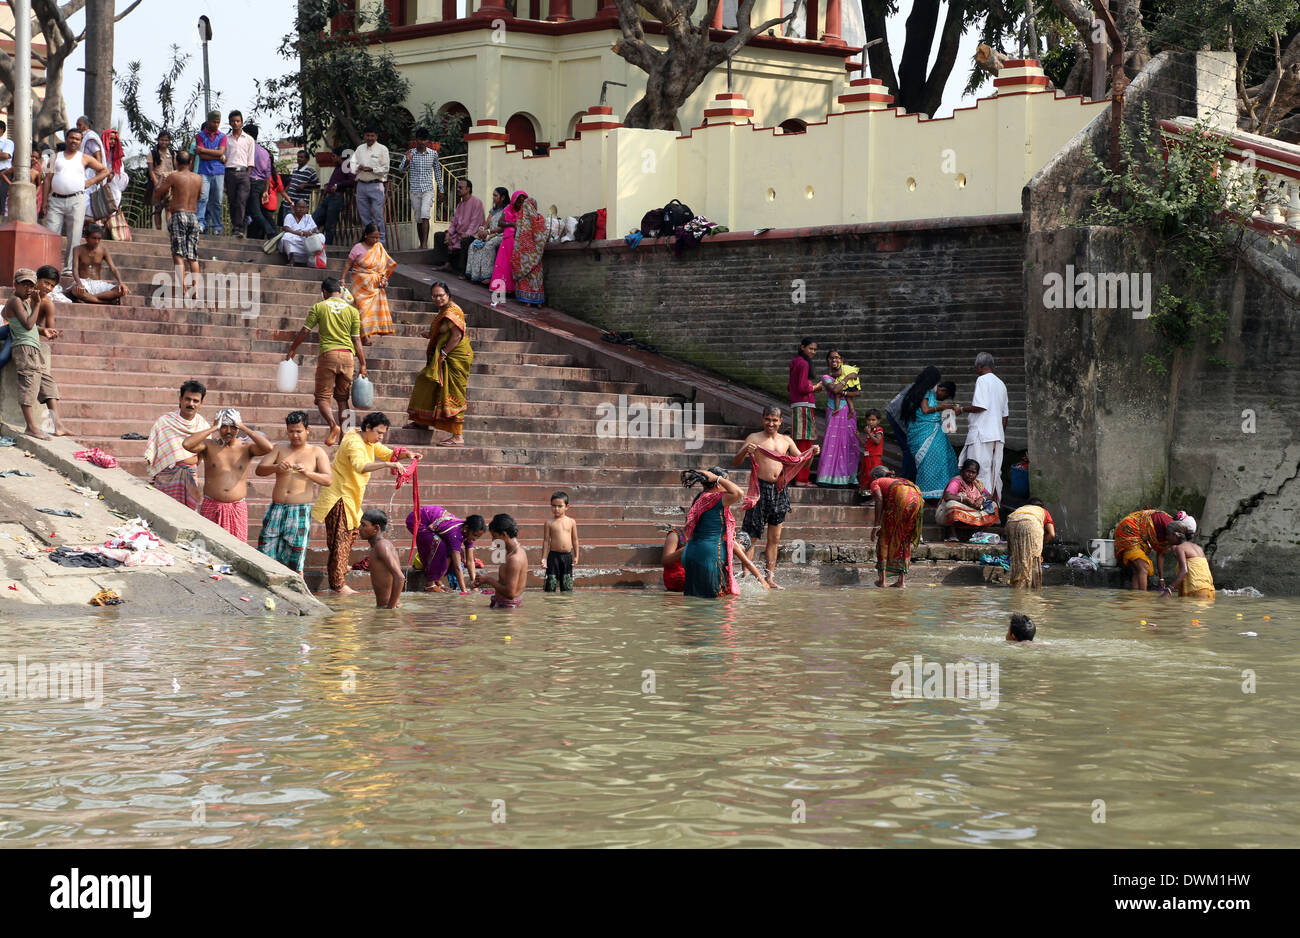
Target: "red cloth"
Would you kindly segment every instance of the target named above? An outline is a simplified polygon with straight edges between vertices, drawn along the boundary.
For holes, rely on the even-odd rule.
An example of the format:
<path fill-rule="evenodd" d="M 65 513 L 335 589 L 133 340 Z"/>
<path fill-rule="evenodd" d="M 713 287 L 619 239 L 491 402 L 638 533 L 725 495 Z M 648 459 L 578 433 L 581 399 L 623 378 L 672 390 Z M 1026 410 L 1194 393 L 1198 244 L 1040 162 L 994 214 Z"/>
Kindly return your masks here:
<path fill-rule="evenodd" d="M 684 592 L 685 584 L 685 572 L 680 560 L 669 566 L 663 568 L 663 581 L 665 590 L 673 592 Z"/>
<path fill-rule="evenodd" d="M 242 541 L 247 541 L 248 533 L 248 513 L 246 500 L 242 499 L 236 502 L 220 502 L 205 496 L 199 510 L 203 517 L 215 523 Z"/>
<path fill-rule="evenodd" d="M 782 464 L 783 468 L 776 482 L 776 487 L 778 492 L 784 489 L 790 481 L 806 471 L 811 464 L 813 454 L 809 451 L 802 451 L 798 457 L 782 455 L 758 446 L 757 452 Z M 748 492 L 740 507 L 747 510 L 758 502 L 760 495 L 758 465 L 754 454 L 750 455 L 751 471 Z M 689 529 L 686 536 L 689 538 Z"/>
<path fill-rule="evenodd" d="M 799 471 L 794 480 L 799 484 L 810 484 L 810 478 L 812 461 L 810 458 Z M 817 440 L 795 440 L 796 444 L 800 451 L 805 453 L 811 450 L 811 448 L 817 444 Z"/>

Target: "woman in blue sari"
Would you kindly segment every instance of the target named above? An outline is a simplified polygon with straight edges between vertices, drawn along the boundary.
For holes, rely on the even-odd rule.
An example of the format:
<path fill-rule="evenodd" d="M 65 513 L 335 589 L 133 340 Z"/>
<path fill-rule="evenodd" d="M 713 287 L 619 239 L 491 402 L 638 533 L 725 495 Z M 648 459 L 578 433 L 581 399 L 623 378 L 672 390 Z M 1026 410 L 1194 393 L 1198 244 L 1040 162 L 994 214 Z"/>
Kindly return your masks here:
<path fill-rule="evenodd" d="M 916 409 L 908 430 L 908 446 L 917 467 L 916 483 L 925 498 L 941 498 L 944 490 L 957 471 L 957 460 L 955 452 L 942 427 L 942 412 L 949 409 L 960 415 L 962 409 L 952 399 L 956 392 L 956 383 L 949 381 L 940 383 L 925 394 Z"/>
<path fill-rule="evenodd" d="M 745 495 L 735 483 L 730 481 L 725 470 L 715 466 L 712 470 L 688 470 L 682 473 L 682 482 L 689 487 L 698 484 L 703 487 L 688 512 L 684 533 L 688 541 L 681 560 L 685 573 L 684 593 L 688 596 L 715 598 L 722 594 L 736 592 L 731 560 L 736 528 L 730 506 L 743 500 Z"/>

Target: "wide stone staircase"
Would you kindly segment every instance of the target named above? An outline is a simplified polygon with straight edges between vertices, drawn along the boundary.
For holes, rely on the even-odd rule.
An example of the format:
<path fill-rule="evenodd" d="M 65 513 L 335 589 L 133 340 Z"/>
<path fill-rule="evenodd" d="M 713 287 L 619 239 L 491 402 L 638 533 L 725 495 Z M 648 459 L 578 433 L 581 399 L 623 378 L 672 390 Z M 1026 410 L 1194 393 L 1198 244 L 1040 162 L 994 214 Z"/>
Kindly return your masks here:
<path fill-rule="evenodd" d="M 607 438 L 596 432 L 597 409 L 626 395 L 629 404 L 663 404 L 666 392 L 652 366 L 636 381 L 615 381 L 604 368 L 580 366 L 572 355 L 549 352 L 496 323 L 484 291 L 455 278 L 452 292 L 466 310 L 475 354 L 465 448 L 433 448 L 428 432 L 401 430 L 414 377 L 423 366 L 426 336 L 434 315 L 432 302 L 396 279 L 387 291 L 397 334 L 380 338 L 366 351 L 377 402 L 394 423 L 386 441 L 421 454 L 420 499 L 459 514 L 509 512 L 518 520 L 524 545 L 530 550 L 530 586 L 540 584 L 542 534 L 552 491 L 568 491 L 582 546 L 579 586 L 658 586 L 659 557 L 666 524 L 680 525 L 692 496 L 678 481 L 682 468 L 730 464 L 748 428 L 707 420 L 699 447 L 689 450 L 680 439 Z M 131 243 L 108 242 L 116 264 L 133 292 L 121 306 L 59 305 L 56 321 L 64 336 L 54 344 L 53 364 L 66 423 L 80 441 L 117 456 L 125 471 L 144 476 L 143 442 L 121 439 L 130 432 L 147 435 L 155 417 L 176 407 L 180 383 L 194 378 L 209 387 L 202 413 L 210 419 L 221 406 L 239 408 L 246 424 L 279 441 L 287 412 L 300 409 L 311 415 L 313 441 L 322 444 L 325 434 L 311 399 L 316 339 L 306 340 L 297 392 L 278 392 L 275 369 L 315 300 L 322 277 L 341 272 L 344 250 L 333 248 L 329 271 L 287 267 L 262 254 L 257 243 L 204 237 L 200 249 L 204 272 L 260 275 L 260 307 L 256 318 L 244 318 L 237 309 L 186 309 L 154 299 L 154 276 L 172 270 L 164 233 L 137 229 Z M 840 571 L 831 580 L 852 582 L 871 555 L 867 512 L 848 490 L 792 489 L 794 508 L 783 534 L 786 555 L 797 549 L 806 566 L 786 566 L 788 580 L 826 579 L 830 568 Z M 391 476 L 375 474 L 366 493 L 367 506 L 389 509 L 392 536 L 404 550 L 410 542 L 402 522 L 412 506 L 409 486 L 395 493 Z M 255 543 L 274 480 L 252 476 L 249 485 L 250 543 Z M 325 556 L 323 526 L 314 524 L 306 577 L 312 588 L 322 587 Z M 917 553 L 938 561 L 970 559 L 982 549 L 930 543 Z M 925 540 L 935 542 L 939 531 L 927 523 Z M 354 550 L 354 562 L 365 556 L 365 544 Z M 364 574 L 352 575 L 363 589 Z"/>

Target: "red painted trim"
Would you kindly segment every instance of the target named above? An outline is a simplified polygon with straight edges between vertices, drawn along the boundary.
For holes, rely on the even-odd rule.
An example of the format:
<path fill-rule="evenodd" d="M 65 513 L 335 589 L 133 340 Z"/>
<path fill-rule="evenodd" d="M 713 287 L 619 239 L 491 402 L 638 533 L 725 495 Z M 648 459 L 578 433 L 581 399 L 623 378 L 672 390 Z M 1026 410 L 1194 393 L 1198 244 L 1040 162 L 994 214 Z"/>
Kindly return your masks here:
<path fill-rule="evenodd" d="M 715 95 L 715 100 L 742 100 L 744 96 L 741 93 L 727 92 L 725 93 L 719 93 Z"/>
<path fill-rule="evenodd" d="M 588 114 L 612 114 L 613 110 L 612 106 L 604 105 L 594 105 L 588 109 Z"/>
<path fill-rule="evenodd" d="M 485 126 L 490 125 L 494 126 L 498 124 L 497 120 L 491 119 L 484 119 L 476 121 L 476 126 Z"/>
<path fill-rule="evenodd" d="M 1045 86 L 1049 83 L 1049 79 L 1044 75 L 1039 76 L 1031 75 L 1006 78 L 995 78 L 993 83 L 995 87 L 1005 87 L 1022 85 L 1033 86 Z"/>
<path fill-rule="evenodd" d="M 883 80 L 873 77 L 863 77 L 854 79 L 849 82 L 850 86 L 854 87 L 875 86 L 883 86 Z"/>
<path fill-rule="evenodd" d="M 844 94 L 837 97 L 837 99 L 840 103 L 863 102 L 872 102 L 893 103 L 893 96 L 886 93 L 874 92 L 867 93 L 849 94 Z"/>
<path fill-rule="evenodd" d="M 1003 68 L 1013 68 L 1036 67 L 1040 67 L 1040 60 L 1032 59 L 1010 59 L 1005 61 Z"/>
<path fill-rule="evenodd" d="M 753 109 L 743 108 L 721 108 L 717 109 L 704 109 L 704 115 L 706 118 L 730 116 L 735 117 L 752 117 L 754 113 Z"/>
<path fill-rule="evenodd" d="M 462 139 L 466 142 L 471 142 L 481 140 L 497 140 L 504 141 L 508 139 L 508 135 L 503 132 L 472 132 L 464 134 Z"/>
<path fill-rule="evenodd" d="M 1259 157 L 1265 157 L 1268 161 L 1284 164 L 1289 169 L 1300 168 L 1300 156 L 1289 152 L 1253 142 L 1235 135 L 1215 134 L 1215 136 L 1228 136 L 1230 145 L 1241 150 L 1249 149 L 1257 155 L 1256 164 L 1260 162 Z M 1159 121 L 1160 128 L 1175 137 L 1184 137 L 1191 128 L 1185 128 L 1172 121 L 1163 119 Z M 1227 153 L 1228 158 L 1241 162 L 1239 155 Z"/>
<path fill-rule="evenodd" d="M 388 44 L 470 31 L 492 29 L 490 19 L 499 18 L 509 20 L 511 29 L 521 33 L 558 36 L 563 36 L 602 31 L 621 32 L 615 23 L 599 17 L 567 22 L 555 22 L 512 18 L 501 8 L 502 12 L 488 15 L 483 8 L 472 17 L 397 27 L 382 36 L 365 36 L 365 43 L 371 45 Z M 843 58 L 858 54 L 859 48 L 839 47 L 816 41 L 761 35 L 753 38 L 748 45 L 758 48 Z M 642 20 L 642 29 L 647 34 L 664 35 L 662 22 Z M 709 39 L 716 42 L 723 42 L 734 34 L 734 30 L 710 29 Z M 617 16 L 617 8 L 611 5 L 612 15 Z M 809 9 L 814 7 L 816 0 L 810 0 Z"/>

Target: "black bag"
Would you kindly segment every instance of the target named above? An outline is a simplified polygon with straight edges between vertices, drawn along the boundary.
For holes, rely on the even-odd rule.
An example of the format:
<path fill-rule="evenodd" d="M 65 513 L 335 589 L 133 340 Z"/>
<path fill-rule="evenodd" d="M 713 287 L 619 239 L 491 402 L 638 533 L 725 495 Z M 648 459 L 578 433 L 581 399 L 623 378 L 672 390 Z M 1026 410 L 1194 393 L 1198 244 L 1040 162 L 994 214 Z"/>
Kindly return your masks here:
<path fill-rule="evenodd" d="M 671 234 L 678 228 L 690 222 L 695 216 L 691 209 L 675 198 L 665 206 L 662 211 L 664 222 L 662 232 L 666 234 Z"/>
<path fill-rule="evenodd" d="M 598 215 L 596 211 L 585 213 L 579 217 L 574 233 L 575 241 L 589 244 L 596 239 Z"/>
<path fill-rule="evenodd" d="M 643 237 L 653 238 L 660 236 L 663 228 L 663 209 L 656 209 L 645 213 L 641 221 L 639 229 Z"/>

